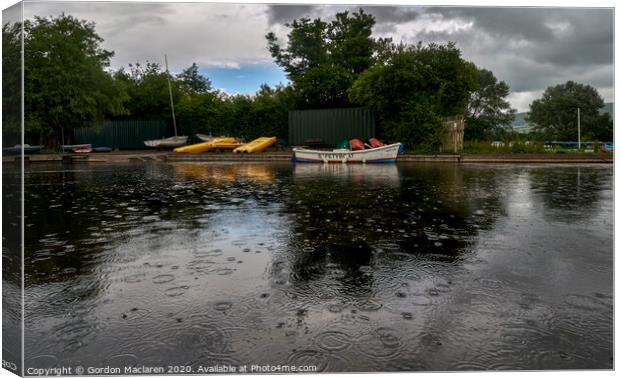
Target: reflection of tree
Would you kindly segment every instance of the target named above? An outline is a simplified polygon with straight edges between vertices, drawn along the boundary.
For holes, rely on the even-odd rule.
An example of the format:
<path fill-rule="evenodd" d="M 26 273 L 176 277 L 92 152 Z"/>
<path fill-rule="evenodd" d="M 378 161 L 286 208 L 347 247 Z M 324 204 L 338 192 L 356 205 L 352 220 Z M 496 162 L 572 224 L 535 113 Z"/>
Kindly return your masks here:
<path fill-rule="evenodd" d="M 365 280 L 356 282 L 359 289 L 372 284 L 372 273 L 360 274 L 360 268 L 372 264 L 373 251 L 381 245 L 393 246 L 394 251 L 420 255 L 437 254 L 456 260 L 480 229 L 490 228 L 503 209 L 501 186 L 501 175 L 491 170 L 479 170 L 450 165 L 407 165 L 384 167 L 364 166 L 348 169 L 323 167 L 328 172 L 314 172 L 310 168 L 302 170 L 300 175 L 295 170 L 295 181 L 290 196 L 286 201 L 287 210 L 294 219 L 290 243 L 291 269 L 296 280 L 314 279 L 327 274 L 326 266 L 336 263 L 345 273 L 341 280 L 354 282 L 360 276 Z M 375 180 L 378 170 L 384 169 L 382 180 Z M 304 248 L 311 248 L 314 252 L 310 254 L 304 252 Z M 384 174 L 393 168 L 393 177 Z"/>
<path fill-rule="evenodd" d="M 584 219 L 592 216 L 592 212 L 598 208 L 603 190 L 609 186 L 610 174 L 609 169 L 599 169 L 588 167 L 564 167 L 551 169 L 533 169 L 529 171 L 531 189 L 534 194 L 533 199 L 540 201 L 545 210 L 543 215 L 557 221 L 564 221 L 569 222 L 575 220 Z"/>

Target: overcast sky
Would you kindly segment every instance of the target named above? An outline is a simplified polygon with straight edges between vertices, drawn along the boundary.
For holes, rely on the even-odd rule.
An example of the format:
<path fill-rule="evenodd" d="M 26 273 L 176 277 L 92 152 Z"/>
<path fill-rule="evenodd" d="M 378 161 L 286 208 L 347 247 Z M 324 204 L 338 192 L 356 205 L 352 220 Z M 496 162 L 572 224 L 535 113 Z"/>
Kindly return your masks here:
<path fill-rule="evenodd" d="M 571 80 L 595 86 L 607 102 L 613 101 L 613 11 L 609 9 L 557 8 L 392 7 L 363 5 L 364 10 L 376 17 L 377 23 L 373 31 L 375 37 L 391 37 L 397 41 L 418 43 L 454 41 L 462 51 L 464 58 L 492 71 L 499 79 L 507 82 L 511 89 L 510 102 L 519 111 L 527 111 L 532 100 L 539 97 L 546 87 Z M 175 3 L 149 3 L 27 2 L 24 7 L 25 17 L 58 15 L 62 12 L 95 22 L 98 34 L 104 39 L 104 47 L 115 52 L 111 67 L 118 68 L 132 62 L 149 60 L 163 63 L 163 53 L 168 54 L 171 71 L 176 72 L 196 61 L 203 73 L 211 79 L 216 87 L 231 93 L 254 93 L 262 82 L 273 84 L 286 81 L 285 75 L 273 62 L 266 47 L 265 34 L 271 30 L 283 39 L 287 32 L 286 23 L 304 16 L 331 19 L 337 11 L 359 8 L 355 6 Z"/>

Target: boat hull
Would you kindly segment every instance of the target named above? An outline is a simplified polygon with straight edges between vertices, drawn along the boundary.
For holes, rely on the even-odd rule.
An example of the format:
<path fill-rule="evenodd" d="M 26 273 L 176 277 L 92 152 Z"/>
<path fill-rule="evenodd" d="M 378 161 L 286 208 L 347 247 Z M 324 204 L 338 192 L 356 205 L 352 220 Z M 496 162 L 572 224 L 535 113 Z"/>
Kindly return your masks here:
<path fill-rule="evenodd" d="M 396 143 L 381 147 L 357 151 L 341 150 L 324 151 L 318 150 L 311 150 L 300 148 L 293 148 L 294 157 L 293 158 L 295 162 L 304 163 L 395 163 L 398 154 L 401 147 L 401 143 Z"/>
<path fill-rule="evenodd" d="M 181 146 L 187 143 L 188 136 L 175 136 L 177 137 L 164 138 L 166 139 L 150 140 L 144 141 L 144 144 L 149 147 L 156 148 L 172 148 Z"/>

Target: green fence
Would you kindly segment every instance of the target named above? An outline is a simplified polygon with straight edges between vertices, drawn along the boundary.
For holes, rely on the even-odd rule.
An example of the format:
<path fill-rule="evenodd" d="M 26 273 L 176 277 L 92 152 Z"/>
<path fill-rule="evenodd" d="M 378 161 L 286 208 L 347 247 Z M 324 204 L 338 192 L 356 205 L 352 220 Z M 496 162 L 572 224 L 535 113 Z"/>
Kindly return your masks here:
<path fill-rule="evenodd" d="M 125 120 L 121 121 L 108 121 L 98 126 L 87 128 L 78 128 L 74 130 L 75 144 L 92 144 L 93 147 L 110 147 L 114 149 L 142 149 L 147 147 L 143 144 L 145 140 L 158 139 L 165 137 L 167 129 L 166 123 L 161 120 L 142 121 Z"/>
<path fill-rule="evenodd" d="M 335 108 L 331 109 L 311 110 L 297 110 L 289 112 L 289 143 L 291 146 L 307 144 L 309 141 L 320 144 L 326 145 L 335 146 L 342 140 L 349 140 L 353 138 L 358 138 L 365 140 L 375 136 L 375 118 L 372 112 L 363 108 Z"/>

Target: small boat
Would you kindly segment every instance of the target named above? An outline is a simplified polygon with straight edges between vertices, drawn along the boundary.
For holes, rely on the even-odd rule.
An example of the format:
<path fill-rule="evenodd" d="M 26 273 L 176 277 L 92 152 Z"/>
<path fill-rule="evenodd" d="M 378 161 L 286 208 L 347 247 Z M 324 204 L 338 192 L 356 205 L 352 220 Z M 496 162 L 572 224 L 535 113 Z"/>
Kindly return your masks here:
<path fill-rule="evenodd" d="M 77 147 L 73 149 L 72 152 L 77 153 L 89 153 L 93 151 L 93 148 L 91 147 Z"/>
<path fill-rule="evenodd" d="M 614 149 L 614 148 L 613 144 L 609 144 L 605 143 L 600 149 L 601 152 L 609 153 L 613 153 Z"/>
<path fill-rule="evenodd" d="M 170 99 L 172 122 L 173 120 L 174 137 L 152 140 L 148 140 L 144 141 L 145 145 L 149 147 L 156 148 L 174 148 L 179 147 L 186 144 L 189 136 L 178 136 L 178 132 L 176 122 L 175 110 L 174 106 L 172 90 L 170 79 L 171 76 L 168 67 L 167 55 L 164 54 L 166 70 L 166 74 L 168 85 L 168 90 Z"/>
<path fill-rule="evenodd" d="M 176 148 L 175 147 L 174 152 L 179 153 L 187 153 L 192 154 L 206 152 L 211 150 L 222 149 L 226 149 L 227 145 L 235 142 L 235 138 L 231 137 L 224 137 L 220 138 L 214 138 L 209 141 L 204 142 Z M 236 147 L 240 144 L 235 144 Z"/>
<path fill-rule="evenodd" d="M 96 147 L 92 149 L 94 150 L 92 151 L 99 153 L 104 153 L 111 152 L 112 150 L 112 148 L 108 147 Z"/>
<path fill-rule="evenodd" d="M 3 150 L 3 154 L 19 154 L 23 151 L 24 154 L 29 154 L 36 153 L 40 152 L 43 148 L 41 145 L 31 146 L 27 144 L 22 145 L 16 145 L 12 147 L 4 147 Z"/>
<path fill-rule="evenodd" d="M 355 151 L 344 149 L 335 149 L 331 151 L 313 150 L 302 148 L 293 148 L 293 162 L 341 163 L 392 163 L 396 162 L 397 155 L 402 152 L 403 146 L 400 142 L 379 147 Z"/>
<path fill-rule="evenodd" d="M 77 148 L 92 148 L 92 145 L 90 144 L 78 144 L 74 145 L 62 145 L 61 147 L 62 151 L 67 152 L 72 152 Z"/>
<path fill-rule="evenodd" d="M 148 140 L 144 141 L 144 144 L 149 147 L 156 148 L 173 148 L 181 146 L 187 143 L 188 136 L 174 136 L 174 137 L 152 140 Z"/>
<path fill-rule="evenodd" d="M 277 139 L 276 137 L 260 137 L 233 150 L 234 153 L 259 153 L 263 151 L 271 146 L 276 143 Z"/>
<path fill-rule="evenodd" d="M 216 138 L 209 134 L 209 135 L 197 133 L 196 136 L 196 137 L 204 142 L 210 141 Z"/>

